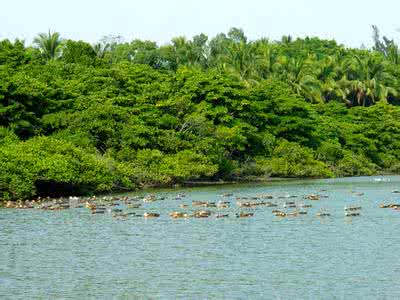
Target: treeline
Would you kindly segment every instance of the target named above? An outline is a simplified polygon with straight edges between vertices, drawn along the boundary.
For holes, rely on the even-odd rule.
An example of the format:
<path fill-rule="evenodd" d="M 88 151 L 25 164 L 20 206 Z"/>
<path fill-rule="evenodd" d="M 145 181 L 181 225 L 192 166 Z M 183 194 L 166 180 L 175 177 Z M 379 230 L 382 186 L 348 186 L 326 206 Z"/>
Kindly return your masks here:
<path fill-rule="evenodd" d="M 107 37 L 94 46 L 82 41 L 62 40 L 58 33 L 39 34 L 30 48 L 21 41 L 0 40 L 0 199 L 17 199 L 50 194 L 70 194 L 129 190 L 148 185 L 168 185 L 189 180 L 212 180 L 263 177 L 322 177 L 365 175 L 400 171 L 400 78 L 400 52 L 394 41 L 380 35 L 374 26 L 374 49 L 349 49 L 332 41 L 309 38 L 293 40 L 289 35 L 280 41 L 259 40 L 249 41 L 241 30 L 234 28 L 209 40 L 203 33 L 190 40 L 181 37 L 173 39 L 169 45 L 158 46 L 155 42 L 136 40 L 127 43 L 116 37 Z"/>

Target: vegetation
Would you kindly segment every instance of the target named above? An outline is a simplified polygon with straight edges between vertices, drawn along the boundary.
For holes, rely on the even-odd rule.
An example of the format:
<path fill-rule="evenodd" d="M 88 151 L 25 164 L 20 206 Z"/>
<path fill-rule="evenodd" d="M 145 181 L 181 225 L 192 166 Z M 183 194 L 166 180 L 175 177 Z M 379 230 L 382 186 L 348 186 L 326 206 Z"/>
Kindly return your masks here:
<path fill-rule="evenodd" d="M 174 38 L 169 45 L 158 46 L 155 42 L 136 40 L 124 43 L 120 37 L 106 37 L 94 46 L 82 41 L 62 40 L 58 33 L 39 34 L 31 48 L 22 41 L 0 40 L 0 199 L 18 199 L 49 194 L 78 194 L 137 188 L 148 185 L 169 185 L 190 180 L 213 180 L 264 177 L 322 177 L 368 175 L 380 172 L 400 172 L 400 52 L 394 41 L 380 35 L 374 26 L 374 49 L 349 49 L 335 42 L 315 38 L 295 39 L 284 36 L 280 42 L 264 39 L 249 41 L 242 30 L 234 28 L 209 40 L 203 33 L 190 40 L 183 37 Z"/>

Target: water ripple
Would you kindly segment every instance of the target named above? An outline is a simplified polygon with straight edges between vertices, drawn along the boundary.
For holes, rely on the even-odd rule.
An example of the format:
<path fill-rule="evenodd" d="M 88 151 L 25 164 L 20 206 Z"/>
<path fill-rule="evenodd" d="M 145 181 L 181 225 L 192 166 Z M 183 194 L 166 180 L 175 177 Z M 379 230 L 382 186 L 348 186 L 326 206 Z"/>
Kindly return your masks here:
<path fill-rule="evenodd" d="M 128 218 L 124 220 L 115 220 L 109 215 L 91 215 L 84 209 L 49 212 L 33 210 L 0 210 L 0 298 L 24 299 L 29 298 L 68 298 L 80 299 L 94 298 L 197 299 L 201 298 L 256 299 L 260 298 L 291 299 L 329 298 L 352 299 L 400 298 L 400 291 L 396 288 L 400 269 L 400 261 L 396 258 L 400 248 L 399 224 L 400 212 L 378 208 L 379 203 L 400 201 L 391 191 L 400 187 L 400 176 L 393 176 L 379 182 L 370 177 L 327 180 L 277 182 L 266 184 L 239 185 L 162 191 L 164 195 L 172 199 L 178 193 L 184 192 L 188 195 L 183 200 L 167 200 L 146 204 L 146 208 L 162 213 L 159 219 Z M 270 208 L 256 208 L 254 218 L 201 219 L 173 220 L 166 215 L 169 211 L 176 210 L 179 204 L 198 200 L 219 201 L 221 194 L 230 192 L 239 196 L 263 194 L 280 195 L 297 195 L 296 202 L 305 202 L 302 196 L 312 193 L 323 193 L 330 197 L 312 203 L 308 216 L 280 219 L 272 215 Z M 362 205 L 361 217 L 356 218 L 344 217 L 343 206 Z M 325 219 L 314 216 L 320 208 L 331 212 L 331 217 Z M 240 210 L 233 207 L 227 210 L 231 215 Z M 364 196 L 357 196 L 351 191 L 362 191 Z M 281 205 L 286 199 L 277 200 Z"/>

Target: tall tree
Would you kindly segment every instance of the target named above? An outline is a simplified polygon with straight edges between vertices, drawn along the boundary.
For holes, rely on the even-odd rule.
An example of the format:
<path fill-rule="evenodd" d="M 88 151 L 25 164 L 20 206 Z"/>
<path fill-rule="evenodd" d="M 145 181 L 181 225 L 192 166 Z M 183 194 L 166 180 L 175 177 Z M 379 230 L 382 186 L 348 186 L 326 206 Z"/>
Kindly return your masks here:
<path fill-rule="evenodd" d="M 257 72 L 260 78 L 265 79 L 272 76 L 277 66 L 278 58 L 276 51 L 275 52 L 273 46 L 266 37 L 261 39 L 254 42 L 254 50 L 257 56 Z"/>
<path fill-rule="evenodd" d="M 98 58 L 104 58 L 106 53 L 110 50 L 111 46 L 109 43 L 98 42 L 92 46 L 93 50 Z"/>
<path fill-rule="evenodd" d="M 0 65 L 4 64 L 13 67 L 27 63 L 31 58 L 29 54 L 26 50 L 24 43 L 24 41 L 16 39 L 13 44 L 10 40 L 4 40 L 0 41 Z"/>
<path fill-rule="evenodd" d="M 300 57 L 296 58 L 283 56 L 285 57 L 280 57 L 279 65 L 277 68 L 277 77 L 284 81 L 288 83 L 297 94 L 304 97 L 307 100 L 314 103 L 318 103 L 323 101 L 321 91 L 321 86 L 315 75 L 312 71 L 312 67 L 310 61 L 313 58 L 306 58 Z"/>
<path fill-rule="evenodd" d="M 258 78 L 257 69 L 257 63 L 258 57 L 253 49 L 254 47 L 252 43 L 247 43 L 243 40 L 239 42 L 234 42 L 230 44 L 230 46 L 226 48 L 226 53 L 222 57 L 222 68 L 236 77 L 240 80 L 245 82 L 248 86 L 255 81 L 254 80 Z"/>
<path fill-rule="evenodd" d="M 91 45 L 87 43 L 82 41 L 77 41 L 69 40 L 64 43 L 62 54 L 62 60 L 68 63 L 76 63 L 85 64 L 89 65 L 95 63 L 96 54 L 94 50 Z"/>
<path fill-rule="evenodd" d="M 42 54 L 46 59 L 47 60 L 53 60 L 59 58 L 61 54 L 61 49 L 62 41 L 59 32 L 55 32 L 51 33 L 50 30 L 47 34 L 45 33 L 40 33 L 33 41 L 34 45 L 40 50 Z"/>
<path fill-rule="evenodd" d="M 337 101 L 341 102 L 345 101 L 346 97 L 346 93 L 341 84 L 344 74 L 345 62 L 340 52 L 333 56 L 328 56 L 321 60 L 316 67 L 316 78 L 320 84 L 321 91 L 324 102 Z"/>
<path fill-rule="evenodd" d="M 226 72 L 239 80 L 244 82 L 248 86 L 256 82 L 256 79 L 259 79 L 258 69 L 257 68 L 260 57 L 256 50 L 258 46 L 255 42 L 248 42 L 246 37 L 241 29 L 233 28 L 228 32 L 228 37 L 224 36 L 219 37 L 220 41 L 211 47 L 214 47 L 218 45 L 221 49 L 213 49 L 220 52 L 217 61 L 217 68 Z"/>
<path fill-rule="evenodd" d="M 397 95 L 397 91 L 388 83 L 394 83 L 396 79 L 386 70 L 386 62 L 384 61 L 376 55 L 368 55 L 364 57 L 359 55 L 355 55 L 349 60 L 349 64 L 346 77 L 347 83 L 349 100 L 348 105 L 360 105 L 365 106 L 370 105 L 378 101 L 387 101 L 388 95 Z"/>
<path fill-rule="evenodd" d="M 373 33 L 373 38 L 374 44 L 373 49 L 376 51 L 380 52 L 385 55 L 383 56 L 388 56 L 389 49 L 394 45 L 394 41 L 391 39 L 390 39 L 385 36 L 382 37 L 382 41 L 381 39 L 379 30 L 377 26 L 376 25 L 372 25 Z"/>

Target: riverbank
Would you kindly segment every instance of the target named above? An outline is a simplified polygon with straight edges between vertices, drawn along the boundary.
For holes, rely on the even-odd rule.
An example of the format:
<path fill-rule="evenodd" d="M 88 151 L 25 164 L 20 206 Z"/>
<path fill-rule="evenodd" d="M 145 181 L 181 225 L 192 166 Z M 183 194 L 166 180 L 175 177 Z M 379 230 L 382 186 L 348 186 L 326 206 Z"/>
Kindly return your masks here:
<path fill-rule="evenodd" d="M 259 176 L 247 176 L 249 177 L 236 178 L 231 180 L 203 181 L 202 180 L 196 181 L 186 181 L 181 184 L 176 184 L 171 187 L 187 187 L 208 186 L 236 184 L 240 184 L 247 183 L 249 184 L 254 183 L 260 183 L 277 182 L 288 181 L 307 180 L 328 179 L 332 179 L 332 177 L 277 177 Z M 393 176 L 400 175 L 400 173 L 393 172 L 387 171 L 383 171 L 372 175 L 342 176 L 333 177 L 334 178 L 351 178 L 360 177 L 389 176 Z M 172 186 L 149 186 L 146 188 L 157 188 L 170 187 Z"/>
<path fill-rule="evenodd" d="M 234 180 L 228 180 L 208 181 L 204 180 L 192 181 L 186 181 L 180 184 L 164 185 L 145 185 L 137 189 L 126 189 L 116 190 L 106 193 L 92 193 L 84 195 L 83 198 L 98 197 L 109 197 L 109 195 L 116 195 L 122 193 L 127 194 L 139 192 L 148 192 L 150 193 L 155 190 L 160 191 L 174 189 L 193 187 L 202 187 L 204 188 L 216 186 L 221 186 L 251 184 L 274 183 L 284 182 L 309 181 L 325 179 L 333 179 L 331 178 L 299 178 L 270 177 L 260 176 L 256 177 L 252 176 L 253 177 L 237 178 Z M 38 199 L 66 199 L 70 197 L 83 196 L 78 193 L 71 193 L 67 194 L 59 194 L 55 197 L 50 195 L 43 195 Z M 366 177 L 375 178 L 375 177 L 379 178 L 383 176 L 396 176 L 400 174 L 391 172 L 381 172 L 371 176 L 352 176 L 340 177 L 343 178 L 361 178 Z M 28 203 L 33 200 L 37 201 L 38 197 L 33 197 L 29 199 L 16 199 L 15 202 L 28 201 Z M 7 199 L 0 199 L 0 207 L 5 207 Z"/>
<path fill-rule="evenodd" d="M 48 61 L 42 57 L 40 51 L 17 42 L 2 41 L 0 47 L 2 86 L 0 90 L 0 98 L 5 106 L 0 111 L 0 199 L 15 200 L 49 195 L 99 194 L 133 190 L 147 186 L 166 186 L 204 179 L 210 184 L 220 184 L 206 179 L 223 178 L 229 181 L 259 181 L 258 176 L 270 176 L 274 178 L 318 178 L 377 174 L 378 170 L 389 169 L 400 172 L 400 131 L 400 109 L 396 95 L 373 96 L 353 89 L 367 84 L 362 82 L 368 75 L 359 75 L 369 68 L 358 69 L 360 65 L 377 66 L 383 73 L 385 57 L 375 61 L 377 54 L 358 49 L 345 49 L 331 41 L 315 40 L 299 40 L 294 43 L 248 43 L 250 53 L 256 57 L 262 53 L 271 53 L 280 67 L 270 74 L 260 65 L 253 70 L 250 81 L 234 74 L 225 59 L 240 50 L 236 49 L 237 41 L 228 35 L 216 44 L 232 50 L 229 55 L 215 52 L 213 64 L 202 67 L 189 63 L 177 64 L 176 56 L 157 57 L 157 65 L 141 62 L 112 60 L 114 49 L 109 49 L 107 57 L 98 57 L 89 51 L 85 60 L 79 54 L 75 61 L 73 53 L 85 43 L 68 41 L 57 59 Z M 296 70 L 308 78 L 314 78 L 313 93 L 294 84 L 291 64 L 306 69 Z M 339 70 L 319 81 L 321 70 Z M 395 75 L 396 66 L 387 60 L 387 72 Z M 340 65 L 332 68 L 337 53 L 341 53 Z M 396 91 L 398 82 L 390 79 L 387 83 Z M 329 81 L 335 88 L 326 90 L 317 87 L 326 87 Z M 393 90 L 384 88 L 385 83 L 379 82 L 379 90 Z M 158 50 L 147 52 L 152 57 Z M 304 60 L 304 52 L 308 63 L 297 63 Z M 382 80 L 391 76 L 379 76 Z M 323 93 L 316 97 L 318 90 Z"/>

